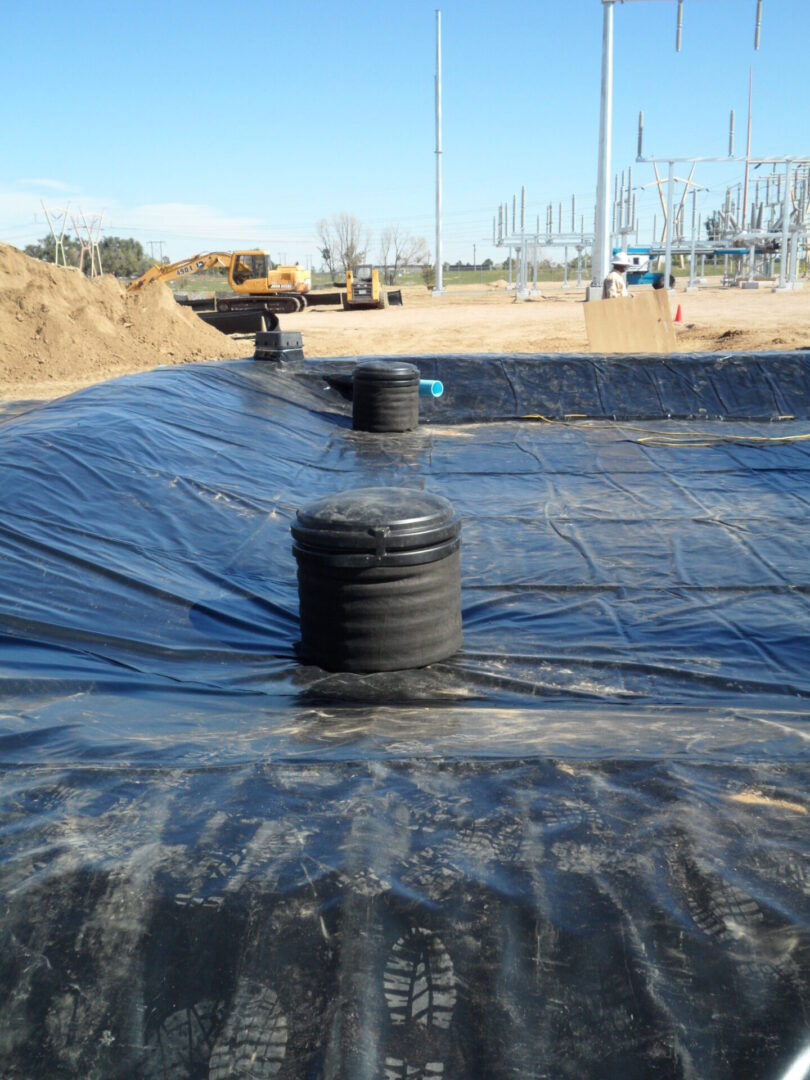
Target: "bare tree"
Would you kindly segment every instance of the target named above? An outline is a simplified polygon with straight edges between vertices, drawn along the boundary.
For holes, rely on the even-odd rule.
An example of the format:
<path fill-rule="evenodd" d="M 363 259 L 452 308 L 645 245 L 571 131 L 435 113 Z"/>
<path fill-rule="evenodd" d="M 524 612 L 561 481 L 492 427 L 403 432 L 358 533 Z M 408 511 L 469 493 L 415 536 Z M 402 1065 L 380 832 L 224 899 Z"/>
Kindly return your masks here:
<path fill-rule="evenodd" d="M 361 225 L 357 218 L 350 214 L 344 212 L 336 216 L 333 221 L 337 237 L 339 255 L 344 270 L 350 269 L 367 261 L 367 251 L 370 241 L 368 233 Z"/>
<path fill-rule="evenodd" d="M 393 284 L 401 270 L 410 265 L 424 266 L 430 259 L 429 249 L 424 237 L 415 237 L 398 225 L 386 227 L 381 234 L 379 244 L 380 261 L 386 268 L 388 283 Z"/>
<path fill-rule="evenodd" d="M 380 265 L 384 267 L 386 275 L 386 283 L 392 284 L 395 276 L 392 271 L 389 274 L 388 263 L 389 255 L 393 242 L 393 227 L 387 226 L 382 231 L 380 235 L 378 250 L 378 256 Z"/>
<path fill-rule="evenodd" d="M 320 219 L 317 223 L 316 227 L 318 235 L 319 247 L 320 254 L 323 261 L 329 272 L 330 276 L 334 277 L 335 271 L 335 264 L 337 260 L 337 247 L 334 232 L 328 220 L 326 219 Z"/>
<path fill-rule="evenodd" d="M 328 219 L 321 219 L 316 225 L 321 249 L 321 255 L 330 272 L 334 274 L 336 268 L 340 267 L 345 271 L 365 262 L 367 257 L 367 250 L 370 242 L 368 233 L 354 215 L 343 212 Z"/>

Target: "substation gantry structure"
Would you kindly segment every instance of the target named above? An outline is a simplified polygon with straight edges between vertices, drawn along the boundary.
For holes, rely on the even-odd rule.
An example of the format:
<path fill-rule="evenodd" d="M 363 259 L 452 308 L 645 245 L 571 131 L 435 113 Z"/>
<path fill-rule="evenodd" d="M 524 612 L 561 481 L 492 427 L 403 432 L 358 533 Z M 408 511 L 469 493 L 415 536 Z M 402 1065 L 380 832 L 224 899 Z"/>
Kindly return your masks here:
<path fill-rule="evenodd" d="M 645 157 L 642 152 L 643 112 L 639 117 L 637 162 L 653 165 L 664 212 L 664 232 L 661 243 L 656 242 L 654 223 L 650 256 L 663 256 L 665 280 L 669 281 L 673 255 L 690 255 L 689 288 L 697 288 L 696 260 L 701 259 L 701 278 L 706 257 L 724 256 L 724 284 L 758 288 L 758 278 L 771 278 L 777 256 L 779 264 L 778 291 L 786 291 L 800 287 L 798 275 L 802 251 L 807 265 L 808 232 L 810 225 L 810 155 L 755 157 L 750 154 L 750 104 L 746 156 L 734 156 L 734 111 L 730 115 L 728 155 L 721 157 Z M 710 216 L 706 238 L 702 237 L 702 221 L 696 210 L 697 191 L 701 189 L 692 179 L 698 164 L 744 164 L 744 177 L 741 183 L 727 187 L 723 204 Z M 684 235 L 683 209 L 689 187 L 692 195 L 691 237 L 688 243 Z M 691 165 L 688 180 L 677 177 L 674 171 L 676 163 Z M 674 206 L 675 186 L 684 183 L 684 190 L 677 211 Z M 667 164 L 667 179 L 662 181 L 657 167 Z M 665 205 L 662 190 L 663 182 L 667 191 Z M 751 175 L 765 166 L 769 171 Z M 730 264 L 734 266 L 734 274 L 729 273 Z"/>
<path fill-rule="evenodd" d="M 734 156 L 734 110 L 730 118 L 728 155 L 712 157 L 643 156 L 643 112 L 639 114 L 637 163 L 651 165 L 662 206 L 663 230 L 659 241 L 656 215 L 653 219 L 651 242 L 641 244 L 631 167 L 615 178 L 611 211 L 609 189 L 612 95 L 613 7 L 631 0 L 603 0 L 602 93 L 596 204 L 592 230 L 586 233 L 583 216 L 577 230 L 576 197 L 572 197 L 570 231 L 564 228 L 562 202 L 558 206 L 556 230 L 552 203 L 546 207 L 545 229 L 541 231 L 539 214 L 534 232 L 526 227 L 526 188 L 522 186 L 519 220 L 516 195 L 511 199 L 511 229 L 509 202 L 500 205 L 492 223 L 492 244 L 508 249 L 509 288 L 514 288 L 517 300 L 537 295 L 537 266 L 540 247 L 563 249 L 564 288 L 568 288 L 569 249 L 577 251 L 577 286 L 582 284 L 583 252 L 592 250 L 592 279 L 587 298 L 601 298 L 601 286 L 614 250 L 626 249 L 635 267 L 663 262 L 663 283 L 670 285 L 673 257 L 689 257 L 690 273 L 687 289 L 695 289 L 704 276 L 706 258 L 724 257 L 723 284 L 754 288 L 779 265 L 778 291 L 802 287 L 798 279 L 803 252 L 805 277 L 807 272 L 810 225 L 810 155 L 751 156 L 751 80 L 749 84 L 748 132 L 745 156 Z M 709 190 L 694 180 L 698 164 L 744 164 L 744 181 L 726 188 L 724 201 L 704 223 L 697 211 L 697 192 Z M 754 49 L 759 50 L 763 0 L 756 0 Z M 681 49 L 684 0 L 677 0 L 676 51 Z M 686 236 L 685 221 L 689 196 L 691 200 L 691 233 Z M 690 167 L 686 178 L 674 174 L 678 163 Z M 676 207 L 676 187 L 682 186 Z M 659 174 L 659 166 L 666 167 L 666 176 Z M 533 282 L 529 281 L 529 268 L 533 268 Z"/>
<path fill-rule="evenodd" d="M 584 216 L 580 216 L 580 224 L 577 230 L 577 217 L 576 196 L 571 196 L 571 231 L 564 229 L 563 204 L 559 202 L 556 232 L 554 226 L 554 209 L 551 203 L 546 205 L 545 228 L 541 231 L 540 216 L 536 215 L 536 228 L 530 232 L 526 226 L 526 189 L 524 185 L 521 189 L 520 209 L 518 218 L 517 196 L 513 194 L 511 206 L 511 229 L 509 224 L 510 210 L 508 201 L 500 204 L 492 220 L 492 243 L 497 247 L 508 249 L 508 289 L 514 289 L 516 299 L 523 300 L 539 295 L 537 276 L 539 257 L 542 248 L 562 249 L 564 253 L 563 266 L 563 289 L 570 288 L 568 251 L 572 249 L 577 252 L 577 269 L 576 284 L 582 286 L 583 254 L 593 243 L 593 233 L 585 231 Z M 513 261 L 515 266 L 515 279 L 513 284 Z"/>
<path fill-rule="evenodd" d="M 617 2 L 624 4 L 626 0 L 602 0 L 603 14 L 602 39 L 601 96 L 597 176 L 596 207 L 594 222 L 594 238 L 592 262 L 592 281 L 588 291 L 588 299 L 601 299 L 603 279 L 610 266 L 610 251 L 612 240 L 609 207 L 609 189 L 611 169 L 613 71 L 613 22 L 614 8 Z M 675 45 L 676 51 L 680 53 L 682 40 L 684 0 L 677 0 Z M 763 0 L 756 0 L 754 35 L 754 50 L 759 50 L 761 30 Z M 669 281 L 670 265 L 668 258 L 665 270 L 666 280 Z M 670 244 L 670 255 L 673 229 L 668 227 L 667 234 Z"/>

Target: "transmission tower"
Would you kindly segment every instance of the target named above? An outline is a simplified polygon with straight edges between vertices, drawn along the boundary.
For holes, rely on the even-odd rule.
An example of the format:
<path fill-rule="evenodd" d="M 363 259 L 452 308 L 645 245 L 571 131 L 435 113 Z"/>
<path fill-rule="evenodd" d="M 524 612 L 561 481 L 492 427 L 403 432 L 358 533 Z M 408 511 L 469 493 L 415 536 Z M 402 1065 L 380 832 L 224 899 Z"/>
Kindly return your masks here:
<path fill-rule="evenodd" d="M 41 204 L 54 244 L 54 264 L 68 266 L 64 243 L 64 236 L 68 218 L 69 204 L 62 210 L 49 210 L 41 199 Z"/>
<path fill-rule="evenodd" d="M 84 211 L 80 210 L 81 228 L 75 216 L 71 215 L 73 226 L 80 244 L 79 269 L 83 270 L 85 253 L 89 256 L 90 277 L 101 276 L 102 268 L 99 247 L 103 214 L 91 216 L 89 224 Z"/>

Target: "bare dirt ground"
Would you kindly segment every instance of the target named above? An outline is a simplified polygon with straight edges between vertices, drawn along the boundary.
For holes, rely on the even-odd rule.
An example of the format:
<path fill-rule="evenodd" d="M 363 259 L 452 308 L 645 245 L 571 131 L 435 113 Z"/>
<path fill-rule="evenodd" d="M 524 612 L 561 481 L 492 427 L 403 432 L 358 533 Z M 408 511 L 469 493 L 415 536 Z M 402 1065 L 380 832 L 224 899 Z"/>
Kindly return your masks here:
<path fill-rule="evenodd" d="M 583 311 L 584 289 L 563 290 L 559 283 L 543 287 L 543 298 L 519 303 L 505 288 L 454 287 L 435 299 L 426 289 L 403 290 L 404 307 L 384 310 L 352 312 L 313 308 L 283 320 L 284 328 L 303 332 L 306 357 L 366 355 L 433 355 L 450 352 L 526 353 L 547 352 L 588 352 Z M 810 282 L 807 289 L 790 293 L 775 293 L 764 284 L 757 292 L 722 287 L 718 284 L 687 294 L 680 288 L 672 298 L 673 313 L 680 303 L 684 322 L 675 326 L 681 351 L 761 351 L 810 347 Z"/>
<path fill-rule="evenodd" d="M 106 379 L 169 364 L 252 356 L 252 339 L 231 339 L 206 326 L 189 310 L 175 305 L 167 286 L 157 285 L 130 297 L 112 277 L 89 282 L 78 273 L 31 260 L 13 248 L 0 244 L 0 401 L 54 398 Z M 314 307 L 294 316 L 281 316 L 282 329 L 302 332 L 305 355 L 311 358 L 365 355 L 438 355 L 451 352 L 486 353 L 588 352 L 583 313 L 584 290 L 545 285 L 542 298 L 517 303 L 503 285 L 450 287 L 440 298 L 421 286 L 403 290 L 404 306 L 361 312 Z M 790 293 L 775 293 L 765 284 L 757 292 L 723 288 L 718 284 L 687 295 L 681 288 L 672 298 L 673 311 L 681 303 L 684 322 L 676 327 L 681 351 L 757 351 L 810 347 L 810 288 Z"/>

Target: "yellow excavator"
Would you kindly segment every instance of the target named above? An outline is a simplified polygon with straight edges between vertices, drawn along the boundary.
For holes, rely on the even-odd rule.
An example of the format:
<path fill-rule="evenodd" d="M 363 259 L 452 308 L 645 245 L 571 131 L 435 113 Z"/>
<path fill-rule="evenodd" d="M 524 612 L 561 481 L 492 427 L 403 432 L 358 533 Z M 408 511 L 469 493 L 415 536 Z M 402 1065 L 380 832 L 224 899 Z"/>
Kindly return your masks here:
<path fill-rule="evenodd" d="M 165 283 L 207 270 L 218 268 L 227 270 L 228 283 L 234 295 L 216 298 L 216 309 L 221 312 L 259 310 L 277 313 L 290 313 L 303 310 L 306 305 L 306 295 L 311 289 L 311 272 L 298 266 L 282 266 L 271 270 L 268 254 L 259 250 L 242 250 L 231 252 L 212 252 L 199 254 L 172 264 L 156 264 L 128 286 L 128 292 L 137 292 L 151 282 L 157 281 Z"/>

